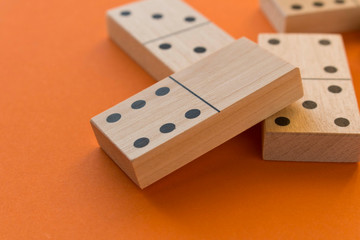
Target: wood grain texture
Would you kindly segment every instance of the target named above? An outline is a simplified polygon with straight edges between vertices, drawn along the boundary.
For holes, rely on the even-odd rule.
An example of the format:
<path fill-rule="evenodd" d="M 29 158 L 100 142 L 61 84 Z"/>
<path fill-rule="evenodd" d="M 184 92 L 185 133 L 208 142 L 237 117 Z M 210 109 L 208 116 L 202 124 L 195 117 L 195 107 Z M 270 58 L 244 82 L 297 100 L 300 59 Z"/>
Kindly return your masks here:
<path fill-rule="evenodd" d="M 95 130 L 98 142 L 103 149 L 142 189 L 156 181 L 268 117 L 300 98 L 303 94 L 299 69 L 276 57 L 244 37 L 187 68 L 153 85 L 119 104 L 92 118 L 91 123 Z M 142 107 L 132 109 L 139 100 L 145 102 Z M 142 147 L 136 147 L 139 142 Z"/>
<path fill-rule="evenodd" d="M 107 18 L 108 32 L 112 40 L 119 46 L 151 75 L 157 80 L 161 80 L 171 74 L 178 71 L 207 56 L 232 42 L 234 39 L 203 16 L 185 3 L 180 0 L 147 0 L 136 2 L 112 9 L 107 12 Z M 167 44 L 167 49 L 161 48 L 161 44 Z"/>
<path fill-rule="evenodd" d="M 303 34 L 295 35 L 296 34 L 289 35 L 264 35 L 259 38 L 259 44 L 266 47 L 270 51 L 275 53 L 300 68 L 301 75 L 303 79 L 310 79 L 314 78 L 319 79 L 351 79 L 351 75 L 349 70 L 346 56 L 343 42 L 340 35 L 326 35 L 322 34 L 302 35 Z M 337 72 L 325 71 L 325 68 L 329 68 L 335 67 Z M 332 41 L 329 45 L 327 41 L 330 36 Z"/>
<path fill-rule="evenodd" d="M 360 160 L 360 119 L 358 107 L 348 67 L 341 36 L 333 34 L 259 34 L 259 45 L 267 49 L 300 68 L 303 77 L 304 94 L 303 98 L 265 120 L 264 125 L 263 148 L 263 157 L 267 160 L 313 161 L 324 162 L 356 162 Z M 324 62 L 331 64 L 337 71 L 327 78 L 320 72 L 324 71 Z M 276 42 L 279 44 L 270 44 Z"/>
<path fill-rule="evenodd" d="M 275 29 L 279 32 L 342 32 L 360 29 L 360 2 L 357 0 L 342 0 L 338 1 L 332 0 L 323 0 L 319 1 L 307 0 L 300 1 L 290 0 L 260 0 L 260 4 L 263 11 Z"/>

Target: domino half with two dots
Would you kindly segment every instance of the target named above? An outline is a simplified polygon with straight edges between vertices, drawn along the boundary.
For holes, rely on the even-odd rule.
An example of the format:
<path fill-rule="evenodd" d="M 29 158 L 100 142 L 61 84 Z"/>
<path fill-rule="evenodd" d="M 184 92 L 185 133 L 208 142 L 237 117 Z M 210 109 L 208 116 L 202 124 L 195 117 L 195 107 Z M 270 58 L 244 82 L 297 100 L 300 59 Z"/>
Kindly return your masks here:
<path fill-rule="evenodd" d="M 334 32 L 342 32 L 360 29 L 360 0 L 281 0 L 260 0 L 261 7 L 264 13 L 277 31 L 280 32 L 315 32 L 319 33 Z"/>
<path fill-rule="evenodd" d="M 259 34 L 259 45 L 279 56 L 300 68 L 304 89 L 304 97 L 291 105 L 265 120 L 264 124 L 263 153 L 264 159 L 269 160 L 307 161 L 326 162 L 356 162 L 360 160 L 360 122 L 359 109 L 357 103 L 341 35 L 331 34 Z"/>
<path fill-rule="evenodd" d="M 303 95 L 302 84 L 299 69 L 270 53 L 249 40 L 242 38 L 192 65 L 160 81 L 146 89 L 91 119 L 91 123 L 97 139 L 103 149 L 140 188 L 144 188 L 235 136 L 287 106 L 298 99 Z"/>
<path fill-rule="evenodd" d="M 136 2 L 112 9 L 107 12 L 107 24 L 110 37 L 119 46 L 152 76 L 158 81 L 194 63 L 229 44 L 235 40 L 232 37 L 218 27 L 188 5 L 180 0 L 147 0 Z"/>

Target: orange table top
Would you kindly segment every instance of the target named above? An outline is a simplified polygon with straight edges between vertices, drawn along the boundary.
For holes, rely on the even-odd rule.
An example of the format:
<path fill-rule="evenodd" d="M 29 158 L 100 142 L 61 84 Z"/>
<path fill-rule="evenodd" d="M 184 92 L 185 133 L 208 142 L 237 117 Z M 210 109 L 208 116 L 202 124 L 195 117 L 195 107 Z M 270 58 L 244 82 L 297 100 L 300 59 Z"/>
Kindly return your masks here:
<path fill-rule="evenodd" d="M 144 190 L 140 190 L 105 154 L 98 146 L 89 123 L 91 117 L 151 85 L 156 82 L 112 42 L 108 39 L 105 22 L 105 10 L 130 1 L 116 0 L 92 1 L 72 0 L 30 1 L 0 1 L 0 69 L 0 127 L 0 239 L 225 239 L 360 239 L 360 171 L 357 164 L 274 162 L 261 160 L 261 133 L 259 124 L 248 130 Z M 256 0 L 230 0 L 224 1 L 186 0 L 194 7 L 237 39 L 243 35 L 255 41 L 258 33 L 274 31 L 261 12 Z M 360 32 L 343 34 L 358 99 L 360 102 Z"/>

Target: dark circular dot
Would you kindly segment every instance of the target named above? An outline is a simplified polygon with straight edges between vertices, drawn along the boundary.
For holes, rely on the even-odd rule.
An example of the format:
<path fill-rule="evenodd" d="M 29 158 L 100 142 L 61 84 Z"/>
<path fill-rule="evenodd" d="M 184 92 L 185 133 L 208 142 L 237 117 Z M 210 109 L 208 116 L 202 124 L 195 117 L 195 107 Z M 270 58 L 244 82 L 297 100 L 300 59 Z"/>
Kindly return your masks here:
<path fill-rule="evenodd" d="M 335 124 L 340 127 L 346 127 L 350 125 L 350 123 L 348 119 L 344 118 L 336 118 L 334 121 Z"/>
<path fill-rule="evenodd" d="M 157 89 L 155 93 L 157 96 L 163 96 L 169 93 L 170 91 L 171 90 L 167 87 L 162 87 L 158 89 Z"/>
<path fill-rule="evenodd" d="M 323 69 L 327 72 L 330 73 L 336 73 L 337 72 L 337 68 L 332 66 L 327 66 Z"/>
<path fill-rule="evenodd" d="M 116 121 L 120 120 L 121 116 L 122 115 L 118 113 L 114 113 L 110 115 L 106 118 L 106 120 L 107 122 L 111 123 L 118 122 Z"/>
<path fill-rule="evenodd" d="M 335 3 L 340 4 L 346 3 L 345 2 L 345 0 L 335 0 Z"/>
<path fill-rule="evenodd" d="M 135 109 L 139 109 L 145 106 L 146 104 L 147 103 L 143 100 L 137 100 L 139 101 L 135 101 L 131 106 L 131 108 Z"/>
<path fill-rule="evenodd" d="M 275 123 L 280 126 L 286 126 L 290 124 L 290 120 L 288 118 L 284 117 L 279 117 L 275 119 Z"/>
<path fill-rule="evenodd" d="M 328 40 L 326 39 L 322 39 L 318 42 L 322 45 L 329 45 L 332 43 Z"/>
<path fill-rule="evenodd" d="M 127 16 L 131 15 L 131 12 L 127 10 L 123 10 L 125 11 L 121 11 L 120 14 L 122 16 Z"/>
<path fill-rule="evenodd" d="M 312 4 L 317 7 L 321 7 L 325 4 L 322 2 L 317 1 Z"/>
<path fill-rule="evenodd" d="M 270 39 L 269 38 L 268 43 L 272 45 L 276 45 L 280 44 L 280 40 L 276 39 L 272 38 L 274 39 Z"/>
<path fill-rule="evenodd" d="M 163 15 L 158 13 L 155 14 L 154 15 L 153 13 L 152 18 L 157 19 L 162 19 L 163 17 Z"/>
<path fill-rule="evenodd" d="M 202 47 L 195 47 L 194 50 L 194 52 L 198 53 L 202 53 L 206 52 L 206 48 Z"/>
<path fill-rule="evenodd" d="M 159 46 L 160 49 L 166 50 L 171 48 L 171 44 L 165 43 L 161 44 Z"/>
<path fill-rule="evenodd" d="M 185 113 L 185 117 L 188 119 L 193 119 L 199 116 L 201 112 L 199 109 L 192 109 L 190 110 Z"/>
<path fill-rule="evenodd" d="M 142 138 L 140 138 L 135 141 L 133 145 L 135 146 L 133 147 L 140 148 L 144 147 L 149 144 L 150 140 L 148 138 L 144 137 Z"/>
<path fill-rule="evenodd" d="M 299 10 L 303 8 L 302 7 L 300 4 L 294 4 L 290 7 L 295 10 Z"/>
<path fill-rule="evenodd" d="M 160 132 L 163 133 L 167 133 L 172 132 L 175 128 L 175 124 L 171 123 L 169 123 L 162 125 L 160 128 Z"/>
<path fill-rule="evenodd" d="M 328 91 L 330 91 L 332 93 L 340 93 L 342 90 L 342 88 L 338 86 L 334 85 L 332 85 L 328 87 Z"/>
<path fill-rule="evenodd" d="M 304 108 L 309 109 L 315 109 L 317 106 L 316 102 L 312 101 L 311 101 L 307 100 L 309 101 L 304 101 L 302 105 Z"/>
<path fill-rule="evenodd" d="M 197 19 L 196 18 L 192 16 L 187 16 L 189 17 L 185 17 L 185 21 L 188 22 L 193 22 Z"/>

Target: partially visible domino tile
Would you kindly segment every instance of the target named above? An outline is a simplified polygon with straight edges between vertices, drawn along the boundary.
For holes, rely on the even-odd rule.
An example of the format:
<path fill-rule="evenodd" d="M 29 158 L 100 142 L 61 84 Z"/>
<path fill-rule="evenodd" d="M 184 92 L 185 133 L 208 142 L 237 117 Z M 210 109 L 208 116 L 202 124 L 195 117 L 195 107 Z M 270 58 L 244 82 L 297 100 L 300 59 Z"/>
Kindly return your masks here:
<path fill-rule="evenodd" d="M 218 27 L 210 23 L 208 23 L 198 28 L 191 29 L 183 33 L 170 36 L 165 39 L 160 39 L 152 42 L 146 45 L 147 48 L 157 59 L 164 60 L 164 64 L 170 69 L 175 69 L 174 73 L 184 68 L 218 50 L 220 47 L 234 41 L 223 32 L 219 31 Z M 165 50 L 160 47 L 164 45 L 170 45 L 171 47 Z"/>
<path fill-rule="evenodd" d="M 359 110 L 348 67 L 342 40 L 340 35 L 328 34 L 259 34 L 259 45 L 299 67 L 301 72 L 307 77 L 303 79 L 304 93 L 303 98 L 265 120 L 264 125 L 263 156 L 265 160 L 313 161 L 320 162 L 356 162 L 360 160 L 360 119 Z M 321 72 L 325 72 L 323 62 L 330 64 L 339 71 L 331 73 L 327 79 Z"/>
<path fill-rule="evenodd" d="M 140 188 L 144 188 L 219 145 L 282 109 L 298 99 L 303 95 L 299 69 L 278 58 L 245 38 L 237 41 L 192 65 L 170 76 L 91 119 L 91 123 L 100 146 L 126 173 Z"/>
<path fill-rule="evenodd" d="M 116 43 L 151 75 L 157 80 L 160 80 L 167 76 L 184 68 L 216 51 L 234 41 L 234 39 L 203 16 L 185 3 L 180 0 L 146 0 L 136 2 L 112 9 L 108 11 L 107 16 L 108 31 L 111 38 Z"/>
<path fill-rule="evenodd" d="M 209 22 L 206 18 L 183 2 L 178 0 L 145 0 L 143 1 L 138 1 L 119 7 L 112 9 L 108 11 L 108 16 L 118 23 L 123 28 L 127 31 L 139 42 L 143 44 L 150 42 L 161 37 L 165 37 L 174 33 L 198 26 L 199 25 Z"/>
<path fill-rule="evenodd" d="M 276 0 L 260 0 L 261 7 L 264 13 L 277 31 L 282 32 L 342 32 L 360 29 L 360 0 Z"/>
<path fill-rule="evenodd" d="M 345 50 L 341 35 L 333 34 L 332 35 L 316 34 L 307 35 L 301 34 L 261 34 L 259 40 L 259 44 L 279 56 L 297 66 L 300 68 L 302 79 L 351 79 L 351 76 L 346 57 Z M 329 37 L 333 40 L 329 43 Z"/>

